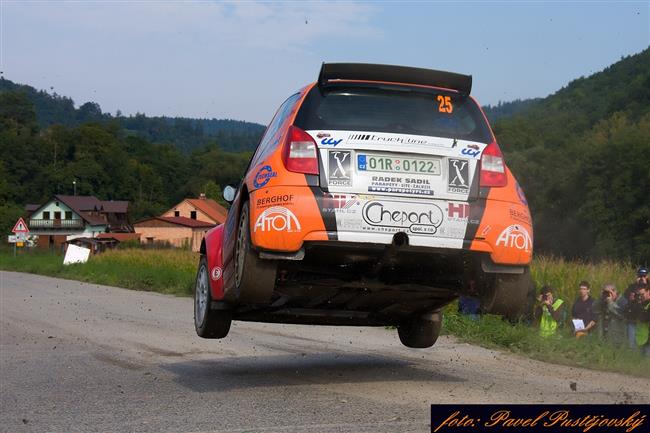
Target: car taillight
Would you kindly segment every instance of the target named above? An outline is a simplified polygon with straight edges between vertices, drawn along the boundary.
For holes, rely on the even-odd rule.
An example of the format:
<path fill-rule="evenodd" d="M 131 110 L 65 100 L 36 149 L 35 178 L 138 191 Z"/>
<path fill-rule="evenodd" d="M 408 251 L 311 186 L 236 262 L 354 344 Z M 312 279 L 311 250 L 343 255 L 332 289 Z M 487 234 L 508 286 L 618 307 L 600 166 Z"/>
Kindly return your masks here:
<path fill-rule="evenodd" d="M 487 146 L 483 152 L 481 159 L 480 182 L 480 186 L 485 187 L 501 187 L 506 186 L 507 180 L 503 156 L 496 141 L 494 141 Z"/>
<path fill-rule="evenodd" d="M 294 126 L 290 126 L 288 131 L 286 140 L 284 144 L 283 155 L 283 161 L 287 170 L 294 172 L 319 175 L 319 170 L 316 143 L 311 136 L 301 129 Z"/>

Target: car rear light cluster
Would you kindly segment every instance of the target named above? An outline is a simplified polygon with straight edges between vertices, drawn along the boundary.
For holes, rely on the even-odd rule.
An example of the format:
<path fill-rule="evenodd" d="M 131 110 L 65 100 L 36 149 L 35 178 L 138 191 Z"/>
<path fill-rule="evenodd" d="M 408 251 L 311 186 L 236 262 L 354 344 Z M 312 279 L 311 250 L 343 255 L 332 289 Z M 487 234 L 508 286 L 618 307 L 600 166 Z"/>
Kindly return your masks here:
<path fill-rule="evenodd" d="M 507 185 L 507 180 L 504 161 L 502 153 L 496 141 L 494 141 L 487 146 L 483 152 L 481 159 L 480 182 L 480 186 L 485 187 L 503 187 Z"/>
<path fill-rule="evenodd" d="M 290 126 L 288 131 L 286 140 L 284 144 L 283 155 L 283 161 L 287 170 L 294 172 L 319 175 L 319 171 L 317 151 L 317 147 L 316 143 L 311 136 L 301 129 L 294 126 Z"/>

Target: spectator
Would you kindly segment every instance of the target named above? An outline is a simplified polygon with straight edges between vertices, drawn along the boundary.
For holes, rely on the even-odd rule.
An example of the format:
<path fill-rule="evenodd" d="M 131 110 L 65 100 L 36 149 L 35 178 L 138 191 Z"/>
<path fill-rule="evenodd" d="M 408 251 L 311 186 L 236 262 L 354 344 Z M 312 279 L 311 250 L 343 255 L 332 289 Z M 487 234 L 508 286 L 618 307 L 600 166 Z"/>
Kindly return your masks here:
<path fill-rule="evenodd" d="M 638 269 L 637 274 L 636 283 L 640 285 L 648 286 L 648 271 L 647 267 L 643 266 Z"/>
<path fill-rule="evenodd" d="M 579 294 L 574 303 L 572 310 L 572 317 L 575 336 L 579 338 L 589 333 L 596 325 L 596 319 L 593 308 L 594 300 L 590 295 L 590 286 L 588 282 L 583 280 L 579 285 Z M 575 325 L 577 325 L 576 321 L 582 321 L 582 327 Z"/>
<path fill-rule="evenodd" d="M 636 330 L 635 337 L 636 345 L 646 356 L 650 357 L 650 289 L 647 284 L 645 285 L 639 285 L 635 294 L 634 300 L 630 306 L 630 318 L 636 322 Z"/>
<path fill-rule="evenodd" d="M 554 299 L 554 289 L 548 285 L 541 288 L 541 294 L 537 299 L 537 303 L 534 312 L 534 322 L 539 328 L 539 334 L 543 337 L 549 337 L 555 335 L 558 328 L 564 323 L 566 316 L 566 308 L 563 299 Z"/>
<path fill-rule="evenodd" d="M 468 315 L 471 320 L 478 320 L 480 313 L 480 301 L 478 298 L 478 293 L 476 290 L 474 281 L 470 281 L 468 289 L 468 295 L 470 296 L 464 295 L 460 296 L 458 302 L 458 312 L 462 314 Z"/>
<path fill-rule="evenodd" d="M 637 271 L 637 273 L 635 281 L 629 285 L 624 294 L 628 304 L 628 308 L 632 307 L 637 289 L 641 285 L 648 285 L 648 271 L 647 267 L 641 266 Z M 627 334 L 629 347 L 632 348 L 637 348 L 635 334 L 636 320 L 631 318 L 632 316 L 628 310 Z"/>
<path fill-rule="evenodd" d="M 594 303 L 594 310 L 599 316 L 597 321 L 598 325 L 599 336 L 610 343 L 619 344 L 624 344 L 626 340 L 626 313 L 628 302 L 625 296 L 620 296 L 613 283 L 608 283 L 603 288 L 600 299 Z"/>

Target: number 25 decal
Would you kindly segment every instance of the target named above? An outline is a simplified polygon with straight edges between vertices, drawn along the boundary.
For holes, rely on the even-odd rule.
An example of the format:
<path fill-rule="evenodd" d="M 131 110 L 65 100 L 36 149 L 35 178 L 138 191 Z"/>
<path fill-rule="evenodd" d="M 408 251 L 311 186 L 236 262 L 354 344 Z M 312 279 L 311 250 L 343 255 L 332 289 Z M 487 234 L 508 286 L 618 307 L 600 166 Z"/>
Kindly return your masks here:
<path fill-rule="evenodd" d="M 451 98 L 450 96 L 445 96 L 439 95 L 437 96 L 437 100 L 439 103 L 439 112 L 448 113 L 452 113 L 453 109 Z"/>

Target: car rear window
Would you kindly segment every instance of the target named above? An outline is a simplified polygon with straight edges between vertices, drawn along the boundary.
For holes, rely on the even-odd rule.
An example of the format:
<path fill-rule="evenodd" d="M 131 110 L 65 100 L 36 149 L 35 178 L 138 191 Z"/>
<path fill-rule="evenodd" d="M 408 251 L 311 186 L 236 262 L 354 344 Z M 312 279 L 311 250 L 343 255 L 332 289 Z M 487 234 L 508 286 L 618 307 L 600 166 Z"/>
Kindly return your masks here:
<path fill-rule="evenodd" d="M 315 86 L 305 100 L 296 118 L 295 125 L 304 130 L 341 130 L 383 132 L 453 138 L 488 143 L 492 142 L 492 136 L 481 112 L 472 99 L 450 91 L 430 91 L 408 87 L 336 87 L 328 89 L 323 92 Z"/>

